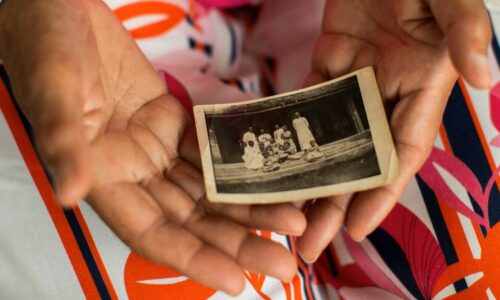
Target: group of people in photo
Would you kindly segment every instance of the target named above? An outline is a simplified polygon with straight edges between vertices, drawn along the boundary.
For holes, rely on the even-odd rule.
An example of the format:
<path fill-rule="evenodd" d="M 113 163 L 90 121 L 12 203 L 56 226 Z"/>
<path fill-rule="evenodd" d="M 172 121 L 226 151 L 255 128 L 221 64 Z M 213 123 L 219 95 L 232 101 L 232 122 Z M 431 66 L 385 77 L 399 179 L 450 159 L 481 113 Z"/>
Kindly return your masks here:
<path fill-rule="evenodd" d="M 254 129 L 251 125 L 244 134 L 241 141 L 244 154 L 242 156 L 246 169 L 257 170 L 261 170 L 268 172 L 278 170 L 285 161 L 292 160 L 304 159 L 309 162 L 317 161 L 325 156 L 320 150 L 312 133 L 309 123 L 305 117 L 301 116 L 299 112 L 295 112 L 292 123 L 299 143 L 299 149 L 295 142 L 293 134 L 285 125 L 281 126 L 276 124 L 272 135 L 264 128 L 260 129 L 260 134 L 256 134 Z"/>

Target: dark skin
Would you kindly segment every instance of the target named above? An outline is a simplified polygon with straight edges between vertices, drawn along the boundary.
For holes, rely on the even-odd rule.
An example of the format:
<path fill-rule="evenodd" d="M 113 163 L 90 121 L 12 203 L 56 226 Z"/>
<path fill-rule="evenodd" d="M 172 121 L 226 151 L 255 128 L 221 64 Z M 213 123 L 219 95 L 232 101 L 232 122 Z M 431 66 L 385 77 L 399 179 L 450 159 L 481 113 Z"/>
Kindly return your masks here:
<path fill-rule="evenodd" d="M 314 261 L 343 225 L 355 240 L 362 240 L 379 225 L 399 199 L 409 181 L 425 161 L 436 138 L 447 99 L 459 73 L 475 88 L 489 88 L 491 80 L 486 60 L 487 51 L 491 37 L 489 18 L 481 0 L 328 0 L 326 6 L 322 32 L 316 46 L 312 61 L 313 70 L 307 80 L 309 85 L 333 78 L 366 66 L 374 66 L 382 97 L 390 110 L 389 120 L 401 167 L 401 176 L 393 184 L 361 193 L 331 197 L 317 201 L 309 208 L 307 230 L 298 241 L 298 251 L 306 261 Z"/>
<path fill-rule="evenodd" d="M 195 134 L 188 115 L 176 99 L 169 95 L 155 71 L 122 25 L 100 0 L 7 0 L 0 8 L 0 55 L 11 78 L 17 100 L 34 128 L 36 142 L 42 157 L 56 177 L 58 201 L 65 206 L 71 206 L 84 197 L 111 229 L 135 252 L 155 262 L 163 264 L 208 286 L 236 296 L 244 287 L 244 270 L 267 274 L 289 282 L 296 274 L 296 259 L 281 245 L 250 233 L 250 229 L 261 229 L 299 235 L 305 230 L 305 219 L 301 211 L 290 204 L 267 206 L 230 206 L 210 204 L 206 201 Z"/>
<path fill-rule="evenodd" d="M 249 229 L 258 228 L 301 236 L 306 227 L 306 220 L 300 211 L 291 205 L 249 206 L 221 206 L 205 202 L 194 130 L 181 106 L 167 91 L 151 66 L 123 27 L 105 5 L 97 0 L 6 0 L 0 7 L 0 55 L 12 80 L 16 98 L 34 128 L 36 141 L 43 159 L 56 177 L 58 200 L 69 207 L 84 197 L 107 224 L 130 248 L 143 256 L 172 268 L 208 286 L 236 296 L 244 287 L 243 269 L 270 275 L 289 281 L 296 273 L 295 259 L 282 246 L 249 234 Z M 368 65 L 374 65 L 384 99 L 394 107 L 390 121 L 402 166 L 402 177 L 392 185 L 359 194 L 333 197 L 315 202 L 309 211 L 306 231 L 298 241 L 298 251 L 308 261 L 313 262 L 343 224 L 355 239 L 361 240 L 378 225 L 397 201 L 408 181 L 424 161 L 435 138 L 447 96 L 458 72 L 475 87 L 486 88 L 490 82 L 485 57 L 491 34 L 487 15 L 480 0 L 329 0 L 326 7 L 322 34 L 317 44 L 308 84 L 317 83 Z"/>

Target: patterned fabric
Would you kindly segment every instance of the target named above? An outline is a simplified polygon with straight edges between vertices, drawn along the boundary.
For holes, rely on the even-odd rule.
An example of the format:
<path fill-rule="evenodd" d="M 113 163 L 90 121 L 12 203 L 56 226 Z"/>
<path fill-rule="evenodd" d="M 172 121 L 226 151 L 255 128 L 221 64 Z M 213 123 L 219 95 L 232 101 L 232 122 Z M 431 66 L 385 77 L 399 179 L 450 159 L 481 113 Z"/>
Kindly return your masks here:
<path fill-rule="evenodd" d="M 401 201 L 377 230 L 361 243 L 356 243 L 344 232 L 338 235 L 314 266 L 307 265 L 298 258 L 299 274 L 292 283 L 282 283 L 270 277 L 246 273 L 247 285 L 240 299 L 492 299 L 500 298 L 500 276 L 497 253 L 500 248 L 500 176 L 500 47 L 494 38 L 489 61 L 496 85 L 488 92 L 474 90 L 460 80 L 453 89 L 438 139 L 428 161 L 411 183 Z M 50 182 L 30 141 L 28 127 L 16 108 L 5 72 L 1 70 L 0 91 L 0 248 L 0 299 L 229 299 L 227 295 L 203 286 L 167 268 L 155 265 L 134 254 L 112 233 L 86 203 L 73 210 L 63 211 L 55 203 Z M 170 91 L 190 111 L 192 104 L 240 101 L 299 88 L 307 74 L 313 45 L 319 31 L 323 2 L 319 0 L 220 1 L 158 0 L 105 0 L 132 35 L 154 66 Z M 295 254 L 295 239 L 267 232 L 254 232 L 281 243 Z M 248 13 L 244 18 L 238 18 L 219 9 L 238 7 L 244 4 Z M 491 14 L 494 28 L 500 29 L 500 15 Z"/>

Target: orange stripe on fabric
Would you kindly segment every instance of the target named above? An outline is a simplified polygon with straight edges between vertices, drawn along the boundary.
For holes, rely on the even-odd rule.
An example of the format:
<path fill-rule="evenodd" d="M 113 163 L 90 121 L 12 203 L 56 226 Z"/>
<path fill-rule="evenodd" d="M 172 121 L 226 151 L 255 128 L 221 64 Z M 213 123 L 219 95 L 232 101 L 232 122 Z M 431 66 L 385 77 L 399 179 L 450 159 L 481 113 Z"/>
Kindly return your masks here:
<path fill-rule="evenodd" d="M 311 287 L 311 283 L 309 279 L 310 275 L 309 269 L 302 261 L 299 257 L 299 255 L 297 252 L 295 244 L 295 240 L 292 238 L 290 238 L 290 244 L 292 252 L 297 258 L 297 263 L 299 268 L 302 272 L 303 276 L 303 283 L 307 294 L 307 298 L 310 299 L 314 299 L 314 296 Z M 299 289 L 298 295 L 301 297 L 296 299 L 302 299 L 300 290 Z M 301 288 L 298 285 L 297 288 Z"/>
<path fill-rule="evenodd" d="M 490 148 L 483 131 L 479 121 L 473 104 L 470 96 L 464 82 L 461 77 L 458 82 L 463 95 L 467 106 L 473 121 L 478 136 L 481 142 L 481 144 L 485 154 L 491 170 L 493 173 L 497 167 L 493 158 Z M 500 176 L 496 180 L 497 186 L 500 190 Z"/>
<path fill-rule="evenodd" d="M 262 292 L 261 287 L 259 288 L 255 288 L 254 286 L 254 289 L 260 297 L 265 300 L 271 300 L 271 298 Z M 249 274 L 246 272 L 244 272 L 244 276 L 246 277 L 248 281 L 252 282 L 253 279 L 251 274 Z"/>
<path fill-rule="evenodd" d="M 308 298 L 309 299 L 314 299 L 313 293 L 311 287 L 311 283 L 309 280 L 309 271 L 307 267 L 300 260 L 299 258 L 298 264 L 300 269 L 302 269 L 304 276 L 304 286 L 305 286 Z"/>
<path fill-rule="evenodd" d="M 186 15 L 182 9 L 176 5 L 160 1 L 145 1 L 143 2 L 130 3 L 118 8 L 114 12 L 115 14 L 122 23 L 135 18 L 159 14 L 164 17 L 160 20 L 134 29 L 130 29 L 129 32 L 134 39 L 151 38 L 164 34 L 179 25 Z"/>
<path fill-rule="evenodd" d="M 84 217 L 79 208 L 75 208 L 74 211 L 76 217 L 90 249 L 105 285 L 110 295 L 111 299 L 118 299 L 118 297 L 105 267 L 97 248 L 91 234 Z"/>
<path fill-rule="evenodd" d="M 292 281 L 293 288 L 294 294 L 295 299 L 302 300 L 301 284 L 300 275 L 301 274 L 297 274 Z M 289 237 L 290 245 L 290 250 L 292 254 L 296 257 L 298 257 L 298 254 L 296 250 L 295 243 L 294 239 L 291 237 Z M 306 278 L 303 278 L 304 283 L 305 285 L 305 282 Z M 298 258 L 297 261 L 299 260 Z"/>
<path fill-rule="evenodd" d="M 458 257 L 458 261 L 464 261 L 462 260 L 472 259 L 472 253 L 461 224 L 457 212 L 436 195 L 438 203 L 446 223 L 449 234 L 452 241 Z M 443 126 L 441 126 L 439 131 L 441 139 L 443 143 L 445 149 L 448 153 L 452 154 L 452 149 L 449 142 L 446 132 Z"/>
<path fill-rule="evenodd" d="M 0 108 L 14 137 L 17 145 L 43 201 L 60 237 L 64 247 L 86 297 L 90 299 L 99 299 L 99 294 L 97 288 L 87 267 L 68 222 L 64 215 L 63 210 L 56 204 L 56 200 L 51 186 L 43 168 L 39 161 L 36 153 L 33 148 L 30 140 L 26 133 L 21 120 L 6 88 L 3 82 L 0 82 Z"/>
<path fill-rule="evenodd" d="M 290 283 L 282 282 L 283 287 L 285 291 L 286 300 L 287 299 L 292 299 L 291 289 L 291 285 Z M 295 278 L 294 279 L 295 281 Z"/>
<path fill-rule="evenodd" d="M 458 261 L 447 268 L 449 268 L 453 266 L 458 267 L 461 273 L 468 274 L 466 269 L 464 269 L 468 264 L 466 263 L 474 261 L 473 255 L 468 242 L 457 212 L 443 201 L 443 200 L 436 196 L 438 204 L 442 213 L 444 219 L 458 259 Z M 455 281 L 449 279 L 449 273 L 445 273 L 438 281 L 433 291 L 433 295 L 434 295 Z M 446 152 L 453 154 L 449 139 L 443 126 L 441 126 L 439 132 L 443 144 Z M 472 223 L 476 236 L 481 243 L 482 239 L 482 235 L 478 235 L 479 228 L 477 224 Z M 466 265 L 463 265 L 464 261 Z"/>

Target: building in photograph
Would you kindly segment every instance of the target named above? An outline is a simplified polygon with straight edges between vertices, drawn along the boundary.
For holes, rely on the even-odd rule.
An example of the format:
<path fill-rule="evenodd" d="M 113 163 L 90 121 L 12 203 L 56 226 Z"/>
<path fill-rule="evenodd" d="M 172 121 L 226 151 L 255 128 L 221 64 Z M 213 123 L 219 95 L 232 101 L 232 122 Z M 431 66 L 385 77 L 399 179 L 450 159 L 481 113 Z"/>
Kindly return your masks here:
<path fill-rule="evenodd" d="M 316 141 L 320 146 L 349 137 L 368 130 L 369 126 L 357 81 L 346 82 L 344 87 L 320 99 L 303 100 L 297 103 L 290 103 L 286 105 L 264 109 L 255 113 L 241 112 L 212 116 L 207 119 L 212 158 L 214 163 L 235 163 L 242 162 L 242 148 L 241 141 L 243 136 L 250 126 L 258 133 L 262 128 L 270 132 L 274 131 L 275 125 L 286 126 L 294 135 L 295 144 L 299 145 L 293 125 L 294 114 L 298 112 L 308 121 L 313 135 Z"/>

